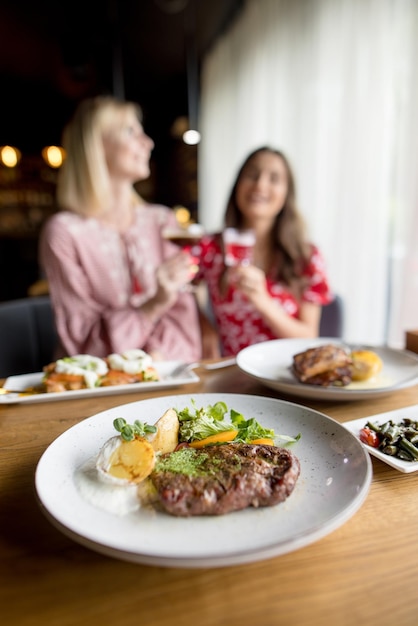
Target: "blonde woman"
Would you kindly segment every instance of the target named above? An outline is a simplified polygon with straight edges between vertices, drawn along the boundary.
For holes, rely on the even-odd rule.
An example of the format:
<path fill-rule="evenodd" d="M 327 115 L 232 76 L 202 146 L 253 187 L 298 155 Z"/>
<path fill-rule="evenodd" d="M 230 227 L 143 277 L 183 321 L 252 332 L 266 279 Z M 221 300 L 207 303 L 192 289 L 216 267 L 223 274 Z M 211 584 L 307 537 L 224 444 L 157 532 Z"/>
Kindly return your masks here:
<path fill-rule="evenodd" d="M 194 297 L 183 288 L 193 277 L 193 261 L 189 255 L 162 238 L 162 230 L 175 222 L 173 212 L 165 206 L 146 204 L 134 190 L 134 183 L 145 179 L 150 175 L 149 162 L 154 143 L 144 132 L 141 122 L 141 111 L 135 103 L 119 101 L 111 97 L 99 97 L 82 101 L 64 132 L 63 143 L 67 155 L 58 179 L 57 198 L 61 210 L 46 223 L 40 238 L 40 261 L 47 277 L 63 354 L 70 355 L 85 353 L 101 357 L 133 348 L 140 348 L 162 359 L 196 360 L 201 356 L 200 330 Z"/>

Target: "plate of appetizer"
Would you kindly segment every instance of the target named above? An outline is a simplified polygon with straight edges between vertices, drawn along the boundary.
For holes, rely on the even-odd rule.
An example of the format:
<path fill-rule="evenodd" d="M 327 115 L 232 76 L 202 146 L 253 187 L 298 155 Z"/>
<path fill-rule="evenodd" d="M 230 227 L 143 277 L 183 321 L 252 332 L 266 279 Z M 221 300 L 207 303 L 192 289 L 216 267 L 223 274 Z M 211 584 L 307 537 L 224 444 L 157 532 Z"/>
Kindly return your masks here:
<path fill-rule="evenodd" d="M 321 337 L 312 339 L 278 339 L 255 344 L 244 349 L 237 356 L 236 363 L 242 371 L 271 388 L 289 395 L 305 398 L 336 401 L 359 400 L 385 395 L 393 391 L 418 384 L 418 355 L 408 351 L 376 346 L 362 346 L 346 343 L 338 339 Z"/>
<path fill-rule="evenodd" d="M 399 471 L 406 473 L 418 471 L 418 405 L 412 406 L 346 422 L 342 424 L 359 439 L 370 454 Z"/>
<path fill-rule="evenodd" d="M 85 354 L 65 357 L 45 366 L 43 372 L 12 376 L 6 379 L 0 395 L 0 404 L 47 402 L 85 397 L 144 392 L 149 390 L 164 389 L 197 382 L 199 378 L 189 367 L 180 368 L 182 361 L 153 361 L 150 355 L 140 349 L 132 349 L 119 354 L 110 354 L 104 359 Z"/>
<path fill-rule="evenodd" d="M 75 541 L 91 549 L 119 559 L 158 566 L 195 568 L 229 566 L 271 558 L 299 549 L 326 536 L 342 525 L 358 511 L 368 495 L 372 477 L 371 460 L 360 441 L 339 423 L 323 414 L 290 402 L 250 395 L 212 393 L 168 396 L 133 402 L 98 413 L 67 430 L 46 449 L 37 466 L 35 480 L 36 493 L 43 511 L 52 524 Z"/>

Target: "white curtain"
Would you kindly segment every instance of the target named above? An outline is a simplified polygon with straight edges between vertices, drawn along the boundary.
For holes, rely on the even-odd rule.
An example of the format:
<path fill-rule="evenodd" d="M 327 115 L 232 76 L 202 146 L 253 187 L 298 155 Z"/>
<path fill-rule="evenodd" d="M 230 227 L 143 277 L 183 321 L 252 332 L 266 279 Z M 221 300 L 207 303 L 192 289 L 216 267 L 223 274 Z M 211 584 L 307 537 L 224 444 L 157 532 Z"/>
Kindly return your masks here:
<path fill-rule="evenodd" d="M 318 244 L 326 258 L 332 289 L 343 297 L 346 310 L 345 338 L 353 343 L 382 344 L 404 347 L 404 330 L 418 328 L 418 153 L 418 2 L 414 0 L 247 0 L 238 19 L 207 57 L 202 69 L 199 164 L 199 218 L 209 231 L 221 228 L 226 201 L 238 167 L 252 149 L 267 144 L 283 150 L 290 159 L 296 176 L 299 204 L 308 226 L 311 240 Z"/>

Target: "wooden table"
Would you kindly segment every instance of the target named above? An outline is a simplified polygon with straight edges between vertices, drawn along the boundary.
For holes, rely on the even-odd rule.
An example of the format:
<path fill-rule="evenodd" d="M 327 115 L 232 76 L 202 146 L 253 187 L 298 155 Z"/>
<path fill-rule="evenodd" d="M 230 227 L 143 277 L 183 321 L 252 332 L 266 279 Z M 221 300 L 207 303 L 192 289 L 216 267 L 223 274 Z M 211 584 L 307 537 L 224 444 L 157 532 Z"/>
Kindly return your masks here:
<path fill-rule="evenodd" d="M 280 557 L 247 565 L 210 569 L 172 569 L 139 565 L 106 557 L 79 545 L 56 530 L 42 514 L 35 500 L 34 473 L 39 457 L 56 437 L 81 420 L 107 408 L 151 397 L 150 392 L 37 404 L 0 405 L 1 557 L 0 612 L 2 624 L 25 626 L 32 624 L 68 626 L 116 624 L 150 626 L 193 624 L 201 626 L 270 625 L 302 626 L 323 625 L 347 626 L 380 625 L 412 626 L 418 623 L 418 473 L 403 474 L 373 458 L 374 477 L 369 495 L 360 510 L 344 525 L 316 543 Z M 200 383 L 167 390 L 158 394 L 217 392 L 242 393 L 281 398 L 297 402 L 295 398 L 284 397 L 252 380 L 235 366 L 215 372 L 198 371 Z M 378 399 L 336 403 L 299 401 L 342 422 L 418 403 L 418 390 L 415 386 Z"/>

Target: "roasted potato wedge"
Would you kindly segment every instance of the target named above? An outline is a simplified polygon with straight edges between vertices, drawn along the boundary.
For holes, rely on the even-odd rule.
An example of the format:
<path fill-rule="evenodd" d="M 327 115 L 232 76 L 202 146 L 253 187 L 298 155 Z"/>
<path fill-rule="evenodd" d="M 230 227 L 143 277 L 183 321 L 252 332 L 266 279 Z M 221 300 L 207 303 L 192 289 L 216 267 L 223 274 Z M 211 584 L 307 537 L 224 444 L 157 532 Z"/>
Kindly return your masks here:
<path fill-rule="evenodd" d="M 138 483 L 142 481 L 150 475 L 155 465 L 155 452 L 153 446 L 144 438 L 136 438 L 131 441 L 122 441 L 121 445 L 114 451 L 110 459 L 108 473 L 116 478 L 129 481 L 134 483 Z"/>
<path fill-rule="evenodd" d="M 178 443 L 179 423 L 176 411 L 173 409 L 168 409 L 156 423 L 157 431 L 154 436 L 149 440 L 155 452 L 158 452 L 163 454 L 174 451 Z"/>
<path fill-rule="evenodd" d="M 382 370 L 383 364 L 382 360 L 375 352 L 367 350 L 355 350 L 351 352 L 352 364 L 352 381 L 362 381 L 367 380 L 378 374 Z"/>

